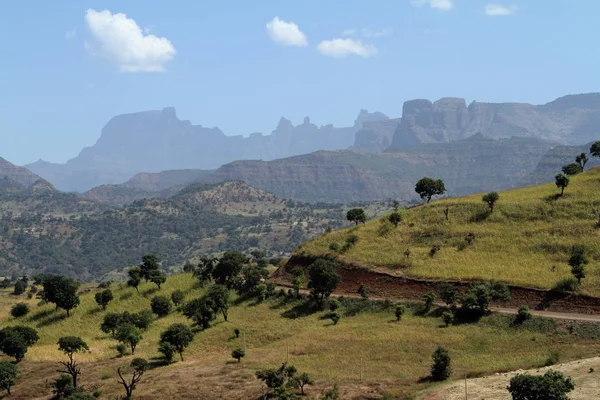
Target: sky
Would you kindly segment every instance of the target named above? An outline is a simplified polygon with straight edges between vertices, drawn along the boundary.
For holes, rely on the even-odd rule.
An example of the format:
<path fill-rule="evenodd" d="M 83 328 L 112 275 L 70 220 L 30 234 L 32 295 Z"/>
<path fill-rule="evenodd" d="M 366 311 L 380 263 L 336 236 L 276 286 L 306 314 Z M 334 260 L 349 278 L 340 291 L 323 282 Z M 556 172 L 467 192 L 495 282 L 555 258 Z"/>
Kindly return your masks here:
<path fill-rule="evenodd" d="M 528 0 L 491 1 L 475 0 L 181 0 L 169 2 L 162 0 L 3 0 L 0 4 L 0 156 L 20 165 L 40 159 L 60 163 L 76 156 L 83 147 L 93 145 L 110 118 L 120 114 L 175 106 L 179 117 L 198 125 L 221 128 L 228 135 L 272 132 L 282 115 L 298 125 L 306 115 L 317 125 L 351 126 L 361 109 L 383 112 L 392 117 L 401 117 L 403 101 L 418 98 L 462 97 L 470 101 L 545 103 L 566 94 L 600 91 L 600 53 L 598 49 L 600 0 Z"/>

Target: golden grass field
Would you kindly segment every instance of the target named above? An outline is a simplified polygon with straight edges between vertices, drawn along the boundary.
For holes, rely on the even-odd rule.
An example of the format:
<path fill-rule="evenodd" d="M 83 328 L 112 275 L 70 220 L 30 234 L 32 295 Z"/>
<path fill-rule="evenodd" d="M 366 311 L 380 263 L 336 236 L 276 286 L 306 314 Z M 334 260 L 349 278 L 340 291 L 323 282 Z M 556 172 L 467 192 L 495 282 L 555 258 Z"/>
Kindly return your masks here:
<path fill-rule="evenodd" d="M 397 275 L 425 278 L 458 280 L 493 279 L 527 287 L 550 288 L 561 278 L 571 276 L 568 261 L 570 249 L 574 245 L 585 246 L 590 263 L 586 268 L 587 276 L 582 283 L 582 292 L 593 295 L 600 295 L 600 229 L 597 225 L 600 213 L 600 168 L 596 167 L 573 177 L 562 198 L 555 198 L 559 191 L 554 184 L 549 184 L 500 192 L 500 198 L 492 214 L 487 216 L 488 205 L 482 202 L 482 193 L 461 198 L 450 198 L 434 201 L 430 204 L 403 210 L 403 221 L 396 229 L 384 217 L 369 221 L 363 225 L 329 233 L 302 245 L 295 253 L 308 256 L 335 255 L 338 260 Z M 329 250 L 333 242 L 341 248 L 349 234 L 356 234 L 359 239 L 355 246 L 345 252 Z M 472 245 L 460 251 L 457 247 L 472 232 L 475 237 Z M 434 244 L 442 247 L 433 258 L 428 254 Z M 447 207 L 449 211 L 449 221 L 443 213 Z M 404 253 L 408 248 L 411 254 L 407 259 Z"/>
<path fill-rule="evenodd" d="M 309 398 L 316 398 L 338 381 L 349 399 L 373 390 L 377 393 L 406 394 L 428 386 L 417 381 L 428 375 L 431 354 L 439 344 L 448 347 L 455 366 L 455 378 L 465 373 L 481 374 L 542 365 L 551 350 L 559 350 L 564 360 L 587 357 L 599 353 L 600 342 L 568 335 L 544 334 L 526 330 L 499 326 L 485 319 L 480 324 L 443 327 L 439 318 L 406 315 L 401 322 L 395 322 L 393 312 L 361 314 L 353 317 L 343 317 L 335 327 L 321 312 L 293 319 L 281 316 L 295 305 L 275 298 L 259 305 L 245 302 L 230 308 L 229 322 L 218 319 L 212 328 L 196 334 L 194 342 L 184 353 L 185 361 L 150 370 L 135 393 L 140 398 L 220 398 L 237 399 L 258 398 L 261 384 L 253 376 L 257 369 L 277 366 L 287 359 L 301 371 L 310 373 L 317 382 L 316 387 L 308 389 Z M 19 324 L 31 326 L 39 331 L 40 341 L 30 348 L 21 364 L 22 376 L 12 398 L 49 398 L 51 381 L 57 377 L 58 362 L 66 357 L 56 349 L 58 337 L 69 335 L 80 336 L 90 345 L 90 352 L 75 356 L 82 364 L 82 382 L 84 386 L 97 388 L 103 392 L 103 398 L 114 398 L 123 390 L 116 382 L 116 368 L 129 362 L 132 357 L 116 358 L 116 341 L 100 331 L 99 326 L 106 312 L 137 311 L 150 307 L 152 284 L 142 284 L 138 295 L 134 289 L 113 284 L 115 299 L 104 312 L 94 302 L 93 295 L 97 289 L 88 286 L 89 292 L 81 296 L 81 304 L 67 319 L 63 310 L 55 311 L 53 305 L 33 306 L 30 315 L 16 319 L 4 316 L 0 321 L 1 326 Z M 136 356 L 152 359 L 158 357 L 157 346 L 161 331 L 174 322 L 190 322 L 174 311 L 170 316 L 155 320 L 136 349 Z M 171 275 L 159 293 L 168 296 L 175 288 L 187 291 L 186 301 L 199 296 L 203 291 L 190 274 Z M 233 331 L 238 326 L 245 334 L 247 354 L 241 364 L 233 363 L 230 355 L 233 348 L 243 346 L 243 338 L 234 339 Z M 23 300 L 25 296 L 12 296 L 7 289 L 0 292 L 0 302 L 5 316 L 10 305 Z M 364 383 L 359 382 L 361 357 L 364 364 Z"/>

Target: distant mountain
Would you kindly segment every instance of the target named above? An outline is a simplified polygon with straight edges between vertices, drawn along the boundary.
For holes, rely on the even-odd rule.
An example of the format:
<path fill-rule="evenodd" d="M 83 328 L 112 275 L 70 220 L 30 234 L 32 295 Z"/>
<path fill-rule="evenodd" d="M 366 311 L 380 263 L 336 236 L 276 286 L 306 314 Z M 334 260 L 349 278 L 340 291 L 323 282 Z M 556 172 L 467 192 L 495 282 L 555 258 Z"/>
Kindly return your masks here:
<path fill-rule="evenodd" d="M 410 201 L 418 199 L 413 187 L 416 181 L 424 176 L 438 177 L 444 179 L 449 195 L 460 195 L 484 191 L 505 189 L 515 187 L 537 166 L 538 162 L 555 144 L 544 140 L 532 138 L 517 138 L 493 140 L 479 134 L 464 140 L 449 143 L 423 144 L 390 153 L 374 153 L 360 154 L 350 151 L 323 151 L 271 161 L 238 161 L 227 164 L 212 172 L 203 171 L 197 182 L 210 183 L 232 180 L 245 181 L 250 185 L 285 198 L 311 203 L 323 202 L 327 203 L 336 202 L 346 204 L 362 201 L 379 201 L 391 199 Z M 122 191 L 129 190 L 129 201 L 151 196 L 166 196 L 170 189 L 164 187 L 169 183 L 163 180 L 163 186 L 151 193 L 143 192 L 139 189 L 135 198 L 133 188 L 139 188 L 135 182 L 92 189 L 83 196 L 111 203 L 120 203 Z M 147 179 L 160 180 L 159 173 Z M 98 196 L 98 190 L 104 188 L 103 196 Z M 172 176 L 181 173 L 177 171 L 169 171 Z M 187 171 L 184 176 L 192 177 Z"/>
<path fill-rule="evenodd" d="M 41 177 L 22 167 L 17 166 L 0 157 L 0 180 L 4 180 L 4 186 L 13 185 L 20 188 L 29 188 L 37 182 L 43 180 Z M 7 182 L 10 180 L 11 183 Z"/>
<path fill-rule="evenodd" d="M 402 117 L 395 131 L 391 145 L 391 149 L 405 148 L 421 143 L 433 143 L 446 142 L 464 139 L 476 133 L 482 133 L 491 138 L 498 139 L 516 136 L 523 137 L 532 137 L 553 141 L 561 144 L 576 145 L 585 143 L 596 139 L 600 122 L 600 93 L 588 93 L 590 94 L 568 95 L 543 105 L 535 105 L 520 103 L 489 103 L 473 102 L 467 107 L 465 100 L 460 98 L 443 98 L 434 102 L 427 100 L 412 100 L 404 103 Z"/>
<path fill-rule="evenodd" d="M 353 127 L 337 128 L 332 125 L 315 126 L 307 116 L 301 125 L 295 126 L 288 120 L 282 117 L 277 127 L 269 136 L 254 132 L 249 137 L 237 136 L 226 136 L 219 128 L 208 128 L 178 119 L 174 108 L 166 108 L 161 111 L 149 111 L 117 116 L 110 120 L 102 130 L 101 135 L 95 145 L 83 149 L 79 155 L 64 164 L 53 164 L 41 160 L 25 167 L 53 183 L 58 189 L 66 191 L 84 191 L 99 185 L 121 183 L 141 172 L 156 172 L 178 169 L 213 169 L 231 161 L 243 159 L 271 160 L 321 150 L 345 149 L 353 145 L 355 132 L 366 122 L 388 119 L 384 114 L 361 111 Z"/>
<path fill-rule="evenodd" d="M 600 165 L 600 158 L 593 157 L 589 156 L 589 152 L 592 142 L 585 145 L 577 146 L 557 146 L 549 150 L 541 159 L 534 170 L 529 174 L 520 182 L 520 186 L 530 186 L 549 182 L 553 181 L 556 174 L 560 173 L 563 166 L 567 164 L 575 162 L 575 157 L 582 153 L 587 153 L 589 158 L 586 169 L 591 167 Z M 600 141 L 600 132 L 596 138 Z"/>

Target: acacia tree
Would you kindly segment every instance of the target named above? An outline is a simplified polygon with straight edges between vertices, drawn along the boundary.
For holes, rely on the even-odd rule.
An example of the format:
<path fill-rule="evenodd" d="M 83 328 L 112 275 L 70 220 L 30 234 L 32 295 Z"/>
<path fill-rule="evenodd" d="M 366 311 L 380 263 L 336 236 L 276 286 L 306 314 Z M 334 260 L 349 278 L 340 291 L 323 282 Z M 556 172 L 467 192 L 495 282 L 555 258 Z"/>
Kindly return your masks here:
<path fill-rule="evenodd" d="M 582 171 L 584 170 L 586 164 L 589 160 L 589 159 L 584 151 L 581 154 L 576 157 L 576 161 L 579 165 L 580 166 Z"/>
<path fill-rule="evenodd" d="M 126 392 L 126 399 L 129 400 L 132 398 L 132 393 L 141 379 L 144 372 L 148 369 L 149 363 L 145 359 L 141 358 L 135 358 L 130 362 L 130 367 L 132 371 L 132 375 L 130 379 L 125 379 L 122 371 L 120 366 L 117 371 L 119 378 L 118 382 L 122 384 Z"/>
<path fill-rule="evenodd" d="M 96 293 L 95 296 L 95 300 L 98 305 L 102 307 L 103 310 L 106 310 L 106 308 L 109 302 L 113 300 L 113 295 L 111 290 L 110 289 L 106 289 L 104 290 Z"/>
<path fill-rule="evenodd" d="M 360 223 L 365 223 L 366 221 L 366 215 L 363 209 L 359 208 L 353 208 L 348 211 L 346 215 L 347 220 L 353 222 L 357 225 Z"/>
<path fill-rule="evenodd" d="M 311 294 L 316 301 L 318 305 L 322 308 L 326 299 L 330 296 L 337 286 L 341 283 L 342 279 L 335 270 L 336 266 L 334 262 L 324 259 L 319 259 L 309 266 L 309 282 L 308 287 L 311 291 Z"/>
<path fill-rule="evenodd" d="M 437 195 L 441 195 L 446 192 L 445 185 L 441 179 L 436 180 L 428 177 L 424 177 L 418 181 L 415 187 L 415 192 L 417 192 L 422 199 L 426 199 L 428 204 L 432 197 Z"/>
<path fill-rule="evenodd" d="M 561 191 L 560 196 L 563 196 L 565 188 L 569 185 L 570 181 L 569 177 L 563 174 L 557 174 L 555 177 L 555 184 L 559 189 L 560 187 Z"/>
<path fill-rule="evenodd" d="M 66 373 L 72 376 L 73 388 L 77 388 L 77 379 L 80 374 L 81 376 L 81 369 L 74 360 L 74 353 L 81 352 L 89 349 L 88 344 L 79 337 L 71 336 L 64 337 L 60 337 L 58 342 L 59 350 L 66 354 L 69 360 L 65 362 L 59 362 L 65 366 L 66 370 L 57 370 L 57 372 Z"/>
<path fill-rule="evenodd" d="M 161 333 L 160 342 L 164 342 L 170 344 L 180 355 L 181 362 L 183 360 L 183 356 L 182 354 L 185 348 L 192 342 L 193 338 L 193 332 L 186 324 L 176 323 L 167 328 L 168 329 Z"/>
<path fill-rule="evenodd" d="M 6 390 L 8 395 L 11 395 L 11 387 L 14 385 L 19 373 L 16 365 L 10 362 L 0 361 L 0 388 Z"/>
<path fill-rule="evenodd" d="M 590 154 L 595 157 L 600 157 L 600 141 L 596 141 L 596 142 L 592 144 L 590 150 Z"/>
<path fill-rule="evenodd" d="M 490 212 L 493 212 L 495 204 L 499 199 L 499 194 L 496 192 L 489 192 L 482 197 L 482 201 L 488 204 L 489 209 L 490 207 Z"/>

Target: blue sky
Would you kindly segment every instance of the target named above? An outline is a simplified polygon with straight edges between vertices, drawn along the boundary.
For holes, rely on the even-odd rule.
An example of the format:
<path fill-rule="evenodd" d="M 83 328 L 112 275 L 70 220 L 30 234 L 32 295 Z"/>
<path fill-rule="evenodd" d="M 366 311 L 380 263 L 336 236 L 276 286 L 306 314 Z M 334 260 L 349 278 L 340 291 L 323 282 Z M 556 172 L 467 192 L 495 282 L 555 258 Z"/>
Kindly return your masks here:
<path fill-rule="evenodd" d="M 511 101 L 543 103 L 565 94 L 600 91 L 599 1 L 526 0 L 500 1 L 458 0 L 280 0 L 126 1 L 64 0 L 58 1 L 6 0 L 1 3 L 0 22 L 0 156 L 19 164 L 42 159 L 62 163 L 96 141 L 104 124 L 117 114 L 176 106 L 179 117 L 204 126 L 218 126 L 228 135 L 256 132 L 270 133 L 282 115 L 298 125 L 307 114 L 315 124 L 351 125 L 361 108 L 381 111 L 396 118 L 401 115 L 403 101 L 415 98 L 464 97 L 469 101 Z"/>

